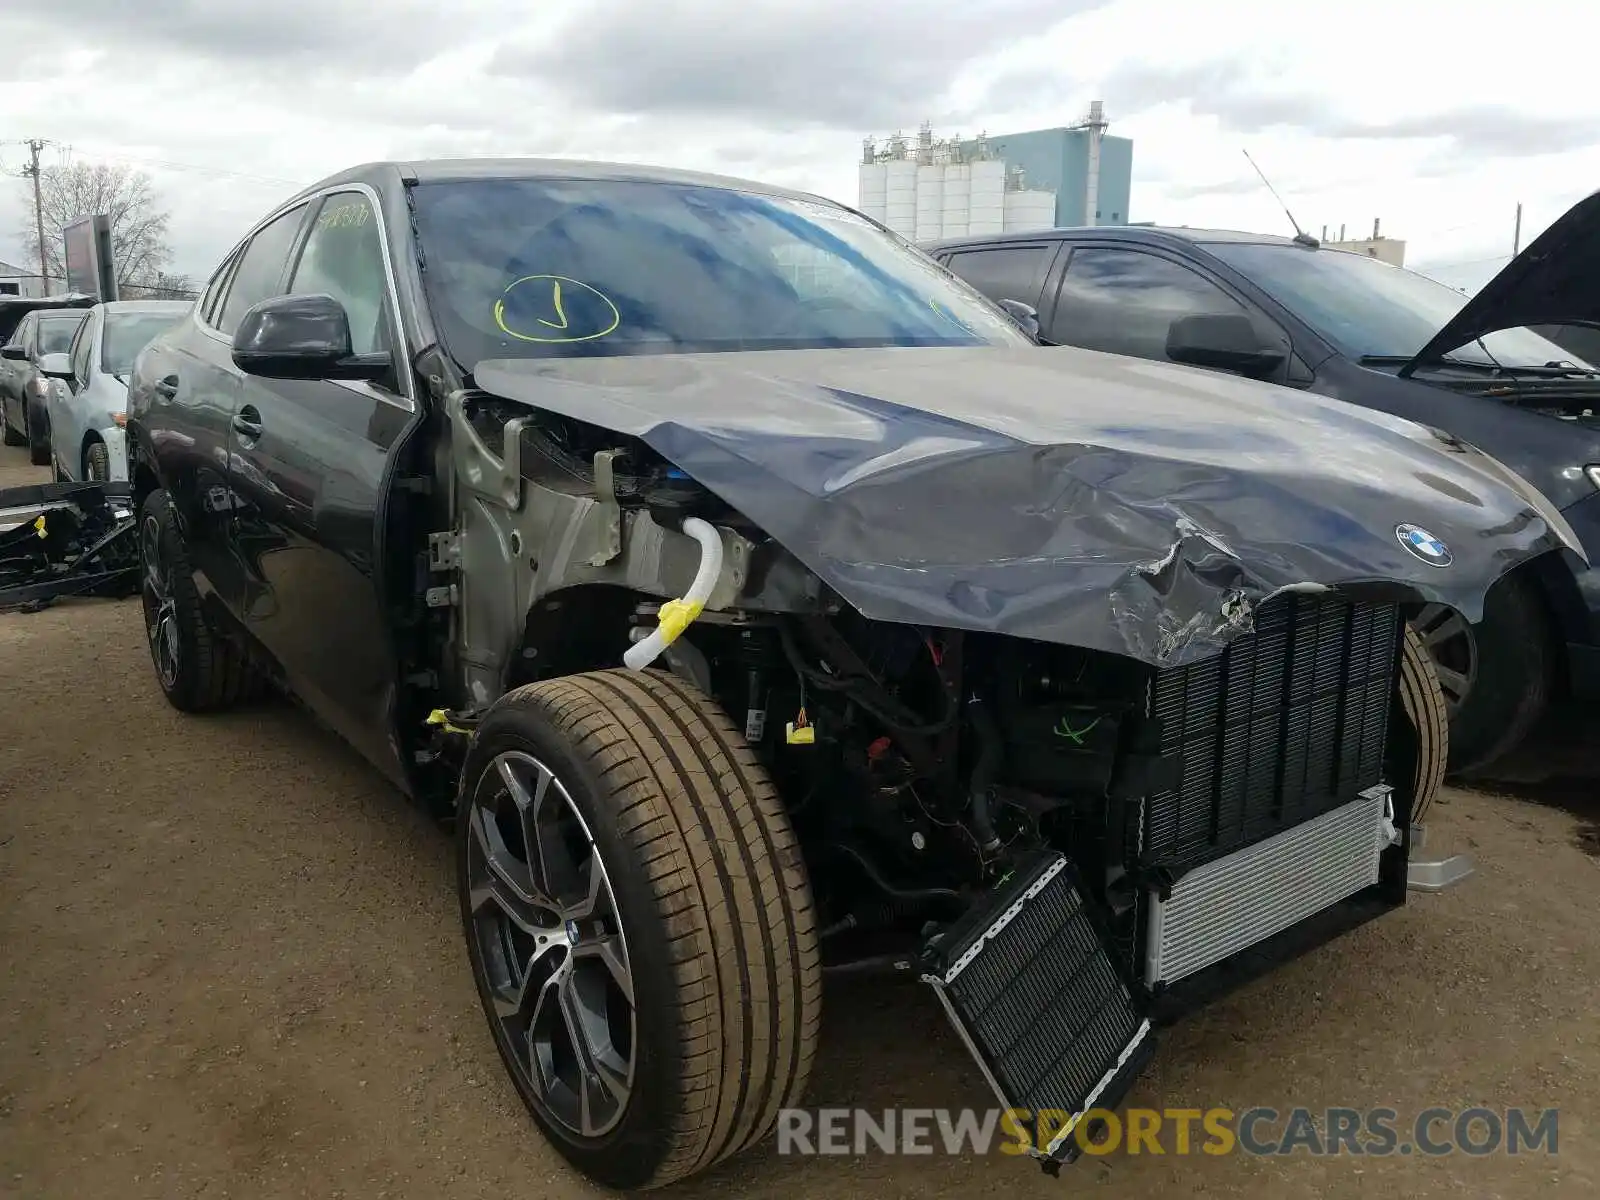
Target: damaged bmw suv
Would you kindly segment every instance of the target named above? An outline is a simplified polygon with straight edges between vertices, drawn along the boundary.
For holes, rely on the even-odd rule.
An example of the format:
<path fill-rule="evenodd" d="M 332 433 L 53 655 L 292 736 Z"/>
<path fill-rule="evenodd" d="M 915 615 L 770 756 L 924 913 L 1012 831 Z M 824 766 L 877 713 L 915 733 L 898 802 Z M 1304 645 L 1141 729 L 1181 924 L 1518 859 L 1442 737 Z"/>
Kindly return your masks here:
<path fill-rule="evenodd" d="M 1561 519 L 1508 486 L 1477 454 L 1410 423 L 1246 380 L 1065 348 L 1040 351 L 1005 312 L 868 219 L 815 197 L 704 175 L 568 161 L 368 164 L 307 189 L 254 228 L 215 274 L 191 316 L 145 349 L 131 377 L 127 432 L 140 527 L 145 627 L 161 688 L 180 710 L 219 709 L 272 685 L 292 693 L 407 792 L 454 822 L 467 953 L 497 1050 L 539 1129 L 585 1175 L 619 1189 L 653 1188 L 694 1174 L 761 1140 L 801 1098 L 816 1050 L 825 973 L 876 969 L 929 984 L 1005 1106 L 1080 1114 L 1118 1101 L 1172 1014 L 1405 902 L 1420 821 L 1441 780 L 1447 740 L 1440 687 L 1405 618 L 1416 605 L 1445 604 L 1475 618 L 1490 584 L 1531 557 L 1575 553 Z M 1051 1169 L 1081 1150 L 1071 1123 L 1032 1150 Z"/>

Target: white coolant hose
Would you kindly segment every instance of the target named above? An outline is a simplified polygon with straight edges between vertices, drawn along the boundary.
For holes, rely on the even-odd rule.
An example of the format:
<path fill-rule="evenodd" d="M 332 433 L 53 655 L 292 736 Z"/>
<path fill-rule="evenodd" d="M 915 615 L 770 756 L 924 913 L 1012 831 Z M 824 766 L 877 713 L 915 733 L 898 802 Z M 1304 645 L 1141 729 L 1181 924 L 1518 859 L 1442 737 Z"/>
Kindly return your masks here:
<path fill-rule="evenodd" d="M 700 615 L 721 573 L 723 560 L 723 548 L 720 536 L 712 525 L 700 518 L 688 518 L 683 523 L 683 531 L 697 541 L 701 548 L 701 557 L 697 573 L 689 589 L 681 599 L 668 601 L 659 608 L 657 629 L 625 652 L 623 660 L 626 667 L 636 670 L 646 669 Z"/>

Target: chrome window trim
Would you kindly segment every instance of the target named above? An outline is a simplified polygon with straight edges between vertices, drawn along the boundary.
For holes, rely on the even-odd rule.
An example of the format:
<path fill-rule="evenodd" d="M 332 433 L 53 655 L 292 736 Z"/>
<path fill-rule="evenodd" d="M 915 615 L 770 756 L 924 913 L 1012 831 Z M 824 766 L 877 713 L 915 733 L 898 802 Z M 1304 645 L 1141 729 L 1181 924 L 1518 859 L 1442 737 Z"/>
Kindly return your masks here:
<path fill-rule="evenodd" d="M 358 388 L 361 393 L 411 412 L 417 411 L 414 384 L 405 350 L 396 272 L 393 263 L 387 227 L 380 196 L 376 189 L 363 181 L 327 185 L 310 193 L 299 195 L 281 205 L 255 224 L 222 259 L 224 267 L 264 228 L 282 216 L 303 205 L 309 205 L 333 194 L 357 192 L 364 196 L 372 209 L 377 225 L 388 301 L 391 307 L 397 343 L 394 349 L 396 373 L 403 395 L 396 396 L 374 386 Z M 206 321 L 201 305 L 197 304 L 193 314 L 197 327 L 210 338 L 231 347 L 231 339 Z M 297 257 L 294 267 L 298 269 L 298 253 L 303 253 L 305 240 L 301 238 L 297 244 Z M 227 303 L 225 293 L 221 303 Z"/>

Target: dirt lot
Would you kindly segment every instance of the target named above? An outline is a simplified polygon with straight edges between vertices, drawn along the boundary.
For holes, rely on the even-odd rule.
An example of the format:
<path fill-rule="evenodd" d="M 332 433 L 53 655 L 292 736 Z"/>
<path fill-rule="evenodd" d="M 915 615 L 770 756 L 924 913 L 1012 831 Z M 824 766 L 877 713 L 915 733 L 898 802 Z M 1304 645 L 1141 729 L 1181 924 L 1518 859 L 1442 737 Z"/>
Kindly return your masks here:
<path fill-rule="evenodd" d="M 78 1200 L 199 1197 L 561 1197 L 591 1194 L 537 1138 L 501 1073 L 472 990 L 455 914 L 448 841 L 345 748 L 286 705 L 210 719 L 181 719 L 159 696 L 142 642 L 135 602 L 80 602 L 29 615 L 0 614 L 0 1039 L 0 1195 Z M 1593 852 L 1600 788 L 1556 781 L 1508 797 L 1453 790 L 1435 820 L 1435 844 L 1476 854 L 1480 873 L 1454 892 L 1428 897 L 1277 972 L 1175 1030 L 1129 1103 L 1171 1108 L 1389 1106 L 1406 1122 L 1429 1106 L 1560 1107 L 1559 1154 L 1364 1158 L 1113 1156 L 1081 1162 L 1054 1182 L 1015 1158 L 784 1158 L 768 1147 L 676 1192 L 683 1197 L 1065 1197 L 1087 1186 L 1099 1197 L 1355 1198 L 1375 1186 L 1406 1197 L 1594 1196 L 1600 1184 L 1600 1019 L 1592 998 L 1600 963 L 1600 865 Z M 983 1084 L 920 987 L 861 984 L 832 988 L 813 1106 L 989 1105 Z M 8 449 L 0 459 L 0 487 L 34 477 Z M 1548 775 L 1555 760 L 1541 750 L 1529 760 Z M 1569 758 L 1591 756 L 1569 739 Z"/>

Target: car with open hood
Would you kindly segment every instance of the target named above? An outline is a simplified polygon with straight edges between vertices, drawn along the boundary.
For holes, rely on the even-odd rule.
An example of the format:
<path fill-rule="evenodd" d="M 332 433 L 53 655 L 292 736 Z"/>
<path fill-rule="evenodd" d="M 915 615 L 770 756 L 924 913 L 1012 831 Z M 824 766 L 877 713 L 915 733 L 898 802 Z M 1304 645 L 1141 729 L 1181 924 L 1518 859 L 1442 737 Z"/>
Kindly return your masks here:
<path fill-rule="evenodd" d="M 802 1098 L 817 1048 L 824 974 L 880 970 L 931 987 L 1008 1108 L 1066 1115 L 1029 1149 L 1049 1169 L 1078 1153 L 1089 1107 L 1114 1105 L 1154 1051 L 1162 1024 L 1235 983 L 1459 877 L 1461 862 L 1420 858 L 1422 821 L 1442 779 L 1448 734 L 1439 682 L 1405 612 L 1434 603 L 1475 619 L 1496 580 L 1538 557 L 1575 553 L 1558 517 L 1508 484 L 1484 455 L 1413 423 L 1270 385 L 1080 350 L 1042 355 L 1007 314 L 879 226 L 828 200 L 753 183 L 636 166 L 518 160 L 370 164 L 331 177 L 271 211 L 228 256 L 189 315 L 145 348 L 130 377 L 127 427 L 147 637 L 160 688 L 179 710 L 221 709 L 270 684 L 288 689 L 407 793 L 454 822 L 462 929 L 490 1035 L 531 1118 L 570 1163 L 613 1188 L 651 1188 L 694 1174 L 761 1140 Z"/>
<path fill-rule="evenodd" d="M 1231 372 L 1419 421 L 1483 449 L 1547 498 L 1575 528 L 1592 562 L 1600 551 L 1600 369 L 1572 348 L 1600 323 L 1600 201 L 1599 192 L 1574 206 L 1471 298 L 1429 278 L 1357 253 L 1322 247 L 1309 235 L 1292 238 L 1188 228 L 1098 227 L 951 239 L 928 247 L 937 260 L 993 298 L 1033 309 L 1041 333 L 1048 342 Z M 1600 572 L 1549 556 L 1506 579 L 1490 599 L 1486 620 L 1473 627 L 1448 610 L 1431 607 L 1416 615 L 1452 708 L 1452 767 L 1462 771 L 1486 768 L 1520 743 L 1555 694 L 1600 697 Z M 1535 330 L 1556 333 L 1560 345 Z"/>

